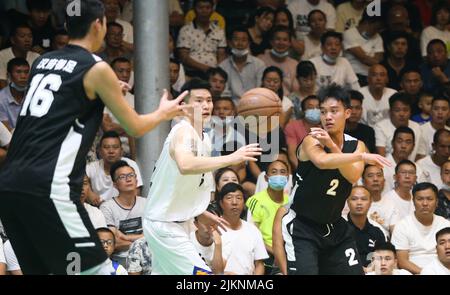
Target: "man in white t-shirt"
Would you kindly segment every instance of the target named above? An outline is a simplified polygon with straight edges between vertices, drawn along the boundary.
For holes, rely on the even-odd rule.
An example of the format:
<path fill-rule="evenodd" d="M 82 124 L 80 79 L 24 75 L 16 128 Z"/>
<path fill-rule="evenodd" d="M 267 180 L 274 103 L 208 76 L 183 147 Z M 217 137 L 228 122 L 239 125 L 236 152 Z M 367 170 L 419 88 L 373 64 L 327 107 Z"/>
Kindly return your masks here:
<path fill-rule="evenodd" d="M 89 163 L 86 167 L 86 175 L 88 176 L 92 190 L 88 197 L 89 202 L 94 206 L 98 206 L 103 202 L 111 199 L 119 194 L 116 188 L 114 188 L 110 173 L 111 165 L 120 160 L 126 161 L 135 171 L 137 178 L 138 195 L 140 195 L 140 187 L 143 185 L 140 171 L 137 165 L 133 160 L 123 157 L 122 156 L 122 149 L 119 135 L 114 131 L 109 131 L 104 133 L 100 141 L 99 153 L 102 159 Z"/>
<path fill-rule="evenodd" d="M 6 273 L 6 266 L 7 266 L 3 248 L 3 242 L 0 236 L 0 275 L 5 275 Z"/>
<path fill-rule="evenodd" d="M 389 242 L 382 243 L 377 243 L 375 246 L 374 253 L 370 267 L 373 270 L 365 274 L 367 275 L 411 275 L 411 273 L 406 270 L 397 268 L 397 258 L 396 249 L 394 245 Z"/>
<path fill-rule="evenodd" d="M 341 33 L 348 29 L 352 28 L 357 26 L 363 14 L 367 1 L 363 0 L 350 0 L 352 1 L 345 2 L 338 5 L 336 11 L 337 18 L 336 23 L 336 31 Z"/>
<path fill-rule="evenodd" d="M 420 166 L 422 170 L 429 175 L 430 181 L 434 184 L 440 189 L 444 186 L 441 177 L 441 166 L 449 159 L 450 155 L 450 131 L 446 129 L 440 129 L 434 134 L 432 146 L 435 152 L 433 154 L 421 159 L 416 163 L 419 168 Z"/>
<path fill-rule="evenodd" d="M 343 33 L 344 56 L 348 59 L 359 79 L 360 85 L 363 86 L 367 85 L 367 79 L 369 67 L 382 61 L 384 52 L 383 41 L 380 35 L 378 34 L 382 27 L 383 19 L 379 16 L 369 16 L 366 11 L 365 11 L 357 27 L 350 28 Z"/>
<path fill-rule="evenodd" d="M 95 229 L 105 227 L 107 227 L 106 221 L 104 216 L 103 214 L 98 208 L 86 203 L 87 196 L 92 193 L 91 190 L 88 177 L 86 175 L 83 179 L 83 184 L 80 199 L 80 203 L 83 204 L 87 212 L 88 212 L 89 218 L 93 225 Z"/>
<path fill-rule="evenodd" d="M 116 22 L 120 24 L 124 28 L 123 35 L 123 42 L 127 49 L 133 49 L 133 26 L 129 22 L 119 18 L 120 12 L 120 0 L 103 0 L 105 7 L 105 15 L 107 19 L 107 22 Z"/>
<path fill-rule="evenodd" d="M 435 236 L 438 231 L 446 227 L 450 227 L 450 222 L 442 217 L 434 214 L 437 204 L 437 197 L 438 191 L 435 185 L 425 182 L 414 186 L 413 191 L 414 205 L 415 209 L 414 213 L 409 215 L 399 222 L 395 227 L 392 236 L 391 241 L 397 248 L 399 267 L 403 268 L 414 274 L 419 274 L 424 267 L 437 257 L 436 252 L 436 241 Z"/>
<path fill-rule="evenodd" d="M 377 64 L 370 67 L 368 73 L 368 85 L 361 88 L 360 91 L 364 96 L 362 122 L 367 125 L 372 126 L 381 121 L 388 118 L 389 114 L 389 98 L 398 91 L 385 86 L 388 84 L 388 74 L 386 68 L 379 64 Z"/>
<path fill-rule="evenodd" d="M 335 29 L 336 19 L 336 11 L 334 7 L 328 1 L 324 0 L 298 0 L 288 3 L 288 8 L 292 15 L 294 20 L 294 25 L 296 33 L 296 37 L 299 39 L 303 39 L 304 36 L 309 33 L 310 29 L 308 25 L 308 14 L 313 10 L 320 10 L 325 13 L 327 21 L 327 28 L 333 30 Z"/>
<path fill-rule="evenodd" d="M 406 159 L 407 160 L 402 160 L 396 165 L 395 170 L 394 178 L 395 184 L 395 189 L 391 190 L 384 194 L 382 198 L 388 198 L 393 202 L 394 206 L 398 213 L 398 220 L 401 220 L 414 212 L 414 205 L 411 190 L 415 183 L 417 179 L 416 172 L 416 165 L 412 162 Z"/>
<path fill-rule="evenodd" d="M 241 215 L 245 207 L 244 190 L 239 184 L 233 183 L 227 183 L 221 190 L 217 197 L 217 200 L 222 212 L 222 216 L 229 224 L 227 231 L 222 234 L 224 269 L 225 274 L 246 275 L 263 275 L 265 270 L 263 260 L 269 258 L 261 233 L 256 226 L 241 219 Z"/>
<path fill-rule="evenodd" d="M 437 258 L 423 268 L 420 274 L 423 275 L 450 275 L 450 227 L 447 227 L 440 230 L 436 233 L 436 246 Z"/>
<path fill-rule="evenodd" d="M 430 114 L 431 120 L 428 122 L 420 126 L 423 136 L 422 142 L 420 143 L 425 151 L 425 155 L 432 155 L 433 151 L 432 143 L 434 142 L 433 138 L 436 131 L 440 129 L 445 129 L 450 130 L 450 128 L 445 124 L 450 117 L 450 103 L 448 99 L 440 96 L 436 96 L 432 101 L 431 113 Z"/>
<path fill-rule="evenodd" d="M 425 153 L 424 149 L 420 149 L 420 143 L 422 136 L 420 125 L 413 121 L 409 120 L 411 113 L 411 108 L 408 96 L 403 93 L 397 92 L 389 98 L 389 104 L 390 108 L 389 113 L 389 118 L 379 122 L 374 126 L 376 141 L 376 145 L 378 153 L 384 156 L 385 155 L 393 152 L 392 147 L 392 139 L 396 129 L 402 126 L 406 126 L 410 128 L 414 131 L 414 148 L 408 158 L 413 162 L 418 157 L 422 157 Z"/>
<path fill-rule="evenodd" d="M 333 83 L 343 86 L 347 86 L 355 90 L 359 90 L 360 86 L 359 87 L 358 79 L 347 59 L 340 56 L 342 49 L 342 34 L 332 31 L 328 31 L 321 36 L 321 41 L 322 55 L 314 57 L 310 60 L 314 65 L 317 72 L 316 84 L 318 89 L 321 87 L 325 87 Z"/>
<path fill-rule="evenodd" d="M 261 154 L 261 149 L 255 144 L 245 146 L 230 155 L 210 158 L 211 146 L 208 135 L 203 132 L 203 126 L 211 117 L 213 106 L 209 83 L 198 79 L 191 79 L 182 87 L 182 92 L 189 91 L 186 104 L 194 107 L 194 114 L 181 121 L 173 127 L 166 140 L 161 154 L 156 164 L 151 180 L 151 184 L 143 219 L 144 234 L 153 256 L 152 274 L 164 274 L 183 275 L 203 273 L 211 273 L 210 267 L 202 260 L 190 238 L 190 223 L 195 216 L 200 223 L 214 228 L 223 227 L 228 223 L 223 219 L 207 211 L 214 185 L 211 172 L 219 168 L 240 163 L 244 161 L 257 161 L 254 157 Z"/>

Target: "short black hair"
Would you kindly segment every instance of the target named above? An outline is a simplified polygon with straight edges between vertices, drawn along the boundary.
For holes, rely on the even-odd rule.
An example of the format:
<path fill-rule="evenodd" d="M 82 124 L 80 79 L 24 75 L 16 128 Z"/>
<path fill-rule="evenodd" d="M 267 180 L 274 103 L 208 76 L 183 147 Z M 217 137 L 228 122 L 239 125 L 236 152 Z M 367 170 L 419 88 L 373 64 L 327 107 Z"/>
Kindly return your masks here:
<path fill-rule="evenodd" d="M 28 24 L 24 23 L 21 23 L 17 25 L 11 30 L 10 34 L 10 38 L 16 36 L 19 29 L 23 28 L 27 28 L 28 29 L 32 32 L 32 30 L 30 26 Z"/>
<path fill-rule="evenodd" d="M 113 241 L 115 245 L 116 239 L 115 241 L 115 236 L 111 229 L 110 229 L 106 227 L 99 227 L 101 228 L 97 228 L 96 231 L 98 233 L 102 232 L 105 233 L 110 233 L 113 237 Z"/>
<path fill-rule="evenodd" d="M 450 102 L 449 98 L 448 98 L 443 94 L 442 93 L 439 95 L 437 95 L 433 97 L 431 105 L 432 105 L 437 101 L 446 101 L 449 105 L 450 107 Z"/>
<path fill-rule="evenodd" d="M 286 167 L 289 171 L 289 164 L 286 162 L 282 160 L 278 159 L 275 160 L 268 164 L 265 173 L 266 171 L 266 175 L 267 175 L 272 164 L 276 163 L 277 162 L 281 163 L 286 166 Z"/>
<path fill-rule="evenodd" d="M 102 22 L 105 15 L 105 10 L 104 6 L 102 2 L 98 0 L 71 0 L 67 2 L 66 11 L 66 27 L 68 31 L 68 34 L 71 39 L 81 39 L 85 37 L 89 31 L 91 25 L 94 21 L 98 19 Z M 78 14 L 72 13 L 68 14 L 69 11 L 73 1 L 78 1 L 80 9 Z"/>
<path fill-rule="evenodd" d="M 388 45 L 389 45 L 398 39 L 406 39 L 407 42 L 409 39 L 409 34 L 403 31 L 391 31 L 393 32 L 389 32 L 387 41 Z"/>
<path fill-rule="evenodd" d="M 118 169 L 124 167 L 129 167 L 135 172 L 133 167 L 130 166 L 127 162 L 123 160 L 119 160 L 111 165 L 110 172 L 111 179 L 114 181 L 116 181 L 116 179 L 115 174 Z"/>
<path fill-rule="evenodd" d="M 206 81 L 202 79 L 198 78 L 192 78 L 192 79 L 186 82 L 182 87 L 180 91 L 182 93 L 185 91 L 190 91 L 198 89 L 206 89 L 209 91 L 211 87 L 209 83 Z"/>
<path fill-rule="evenodd" d="M 436 186 L 432 183 L 428 182 L 423 182 L 415 184 L 412 190 L 413 197 L 414 199 L 417 192 L 425 190 L 430 189 L 434 192 L 435 197 L 437 198 L 438 194 L 438 190 Z"/>
<path fill-rule="evenodd" d="M 119 57 L 118 57 L 114 59 L 113 60 L 110 64 L 111 68 L 113 68 L 116 63 L 127 63 L 131 64 L 131 62 L 128 58 L 121 56 Z"/>
<path fill-rule="evenodd" d="M 29 68 L 29 64 L 28 61 L 24 58 L 20 57 L 16 57 L 8 61 L 7 66 L 7 73 L 11 74 L 13 70 L 14 67 L 21 66 L 28 66 Z"/>
<path fill-rule="evenodd" d="M 364 97 L 362 93 L 356 90 L 350 90 L 349 93 L 351 101 L 352 99 L 357 100 L 362 104 L 364 99 Z"/>
<path fill-rule="evenodd" d="M 52 1 L 50 0 L 27 0 L 26 3 L 27 8 L 30 13 L 32 10 L 45 11 L 50 11 L 52 8 Z"/>
<path fill-rule="evenodd" d="M 321 36 L 320 40 L 322 47 L 325 44 L 328 38 L 334 38 L 338 39 L 342 44 L 343 40 L 343 36 L 342 33 L 337 32 L 333 31 L 327 31 Z"/>
<path fill-rule="evenodd" d="M 296 69 L 296 73 L 297 79 L 301 78 L 305 78 L 309 77 L 313 75 L 317 75 L 317 71 L 314 65 L 311 61 L 307 60 L 303 61 L 301 61 L 297 64 Z"/>
<path fill-rule="evenodd" d="M 435 133 L 433 137 L 433 143 L 436 144 L 437 144 L 441 135 L 445 133 L 448 135 L 450 135 L 450 131 L 444 128 L 440 128 L 442 129 L 438 129 Z"/>
<path fill-rule="evenodd" d="M 330 98 L 332 98 L 338 101 L 342 102 L 342 105 L 343 103 L 345 109 L 349 109 L 351 106 L 351 102 L 349 93 L 348 89 L 336 84 L 337 83 L 333 83 L 328 86 L 320 88 L 318 94 L 319 99 L 319 103 L 320 105 Z"/>
<path fill-rule="evenodd" d="M 242 186 L 239 184 L 232 182 L 230 182 L 225 184 L 217 195 L 217 197 L 216 201 L 219 202 L 229 193 L 233 192 L 240 191 L 243 193 L 245 199 L 245 192 Z"/>
<path fill-rule="evenodd" d="M 236 108 L 235 104 L 231 97 L 227 96 L 219 96 L 221 97 L 213 98 L 213 102 L 214 104 L 219 101 L 227 101 L 231 103 L 234 109 L 235 108 Z"/>
<path fill-rule="evenodd" d="M 109 22 L 107 24 L 107 29 L 109 29 L 111 27 L 115 27 L 120 28 L 123 33 L 124 29 L 123 27 L 120 23 L 113 21 Z"/>
<path fill-rule="evenodd" d="M 413 130 L 409 127 L 405 126 L 401 126 L 397 128 L 396 128 L 393 135 L 392 140 L 392 142 L 394 142 L 398 135 L 402 133 L 411 134 L 413 139 L 414 144 L 415 142 L 415 134 Z"/>
<path fill-rule="evenodd" d="M 446 52 L 447 50 L 447 48 L 445 43 L 440 39 L 433 39 L 427 44 L 426 49 L 427 55 L 430 51 L 431 49 L 431 45 L 432 46 L 436 44 L 440 44 L 445 50 Z"/>
<path fill-rule="evenodd" d="M 405 165 L 410 165 L 414 167 L 416 171 L 417 174 L 417 168 L 415 163 L 407 159 L 404 159 L 397 163 L 397 165 L 395 167 L 395 174 L 397 174 L 400 167 L 400 166 Z"/>
<path fill-rule="evenodd" d="M 377 251 L 390 251 L 394 253 L 394 256 L 396 256 L 396 249 L 394 245 L 390 242 L 381 241 L 376 243 L 375 244 L 374 248 L 374 252 Z"/>
<path fill-rule="evenodd" d="M 211 4 L 213 7 L 214 5 L 214 1 L 212 0 L 194 0 L 193 4 L 193 8 L 195 8 L 199 2 L 207 2 Z"/>
<path fill-rule="evenodd" d="M 99 143 L 101 147 L 101 145 L 104 139 L 109 138 L 117 138 L 121 146 L 121 143 L 120 136 L 116 131 L 110 130 L 112 131 L 108 131 L 104 132 L 101 138 Z"/>
<path fill-rule="evenodd" d="M 169 61 L 169 63 L 177 64 L 179 67 L 180 65 L 181 64 L 179 60 L 175 58 L 170 58 Z"/>
<path fill-rule="evenodd" d="M 301 101 L 301 108 L 304 112 L 306 106 L 306 102 L 309 100 L 316 99 L 314 100 L 319 100 L 319 98 L 315 95 L 310 95 L 308 96 Z"/>
<path fill-rule="evenodd" d="M 389 99 L 389 106 L 391 110 L 396 102 L 400 102 L 407 106 L 411 107 L 411 104 L 409 95 L 405 93 L 401 92 L 395 92 Z"/>
<path fill-rule="evenodd" d="M 245 33 L 250 41 L 250 35 L 248 31 L 248 28 L 244 26 L 237 26 L 233 28 L 232 29 L 228 35 L 228 39 L 232 39 L 234 35 L 234 33 Z"/>
<path fill-rule="evenodd" d="M 215 75 L 220 75 L 223 79 L 224 77 L 225 82 L 229 81 L 228 80 L 228 76 L 227 72 L 220 67 L 212 67 L 214 68 L 209 68 L 206 72 L 206 76 L 208 79 Z"/>
<path fill-rule="evenodd" d="M 289 40 L 291 40 L 293 35 L 293 32 L 286 26 L 281 25 L 277 25 L 272 28 L 270 32 L 270 41 L 273 41 L 275 37 L 276 33 L 283 32 L 287 33 L 289 37 Z"/>
<path fill-rule="evenodd" d="M 365 175 L 365 174 L 368 168 L 372 167 L 376 167 L 381 170 L 382 174 L 383 172 L 383 176 L 384 178 L 384 173 L 383 168 L 381 168 L 378 166 L 371 164 L 366 164 L 364 167 L 363 173 L 362 176 L 364 179 Z"/>
<path fill-rule="evenodd" d="M 446 227 L 441 229 L 436 233 L 435 237 L 436 239 L 436 243 L 440 237 L 441 236 L 446 234 L 450 234 L 450 227 Z"/>

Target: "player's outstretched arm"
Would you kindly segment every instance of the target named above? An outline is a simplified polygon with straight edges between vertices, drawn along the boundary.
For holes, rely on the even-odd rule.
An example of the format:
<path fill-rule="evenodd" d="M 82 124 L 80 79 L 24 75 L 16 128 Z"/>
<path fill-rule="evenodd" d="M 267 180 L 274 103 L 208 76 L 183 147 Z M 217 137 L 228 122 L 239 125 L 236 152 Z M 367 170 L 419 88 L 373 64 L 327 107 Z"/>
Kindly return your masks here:
<path fill-rule="evenodd" d="M 252 144 L 242 147 L 233 153 L 229 155 L 217 157 L 201 156 L 195 154 L 196 146 L 192 129 L 184 128 L 180 128 L 176 134 L 173 141 L 171 142 L 170 151 L 171 156 L 175 161 L 181 174 L 199 174 L 212 171 L 226 166 L 238 164 L 245 161 L 256 161 L 255 157 L 261 155 L 262 149 L 258 147 L 258 144 Z"/>
<path fill-rule="evenodd" d="M 111 111 L 118 120 L 127 133 L 132 136 L 141 136 L 150 131 L 163 121 L 172 119 L 176 116 L 183 115 L 192 106 L 180 105 L 180 103 L 187 94 L 187 92 L 182 94 L 174 100 L 169 100 L 167 90 L 164 90 L 158 109 L 152 113 L 140 115 L 135 112 L 127 103 L 123 96 L 119 82 L 115 74 L 108 64 L 104 62 L 99 62 L 90 69 L 86 74 L 83 81 L 86 93 L 89 99 L 94 99 L 98 96 Z"/>

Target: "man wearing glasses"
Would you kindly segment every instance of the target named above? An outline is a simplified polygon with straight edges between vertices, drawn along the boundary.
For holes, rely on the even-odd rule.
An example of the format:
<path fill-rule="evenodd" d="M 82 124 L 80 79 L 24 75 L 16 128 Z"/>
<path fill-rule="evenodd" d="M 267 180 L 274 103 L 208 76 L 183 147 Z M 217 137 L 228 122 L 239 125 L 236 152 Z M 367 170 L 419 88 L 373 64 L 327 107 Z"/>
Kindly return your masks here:
<path fill-rule="evenodd" d="M 114 234 L 116 240 L 114 253 L 112 255 L 112 259 L 120 263 L 121 265 L 126 266 L 126 259 L 130 245 L 136 240 L 143 237 L 142 222 L 141 217 L 145 207 L 145 199 L 137 195 L 137 183 L 135 170 L 125 161 L 121 160 L 111 166 L 110 174 L 113 181 L 113 185 L 118 190 L 118 195 L 100 205 L 100 209 L 105 217 L 107 226 Z"/>

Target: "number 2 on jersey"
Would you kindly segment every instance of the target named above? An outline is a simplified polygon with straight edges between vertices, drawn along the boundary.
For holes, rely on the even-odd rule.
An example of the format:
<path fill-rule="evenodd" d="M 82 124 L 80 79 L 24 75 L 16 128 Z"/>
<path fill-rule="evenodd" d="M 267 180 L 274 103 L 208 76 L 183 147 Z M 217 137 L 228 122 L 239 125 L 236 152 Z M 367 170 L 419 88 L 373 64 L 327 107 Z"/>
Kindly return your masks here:
<path fill-rule="evenodd" d="M 336 190 L 339 185 L 339 180 L 337 179 L 333 179 L 330 183 L 330 188 L 328 189 L 326 194 L 332 196 L 336 196 Z"/>
<path fill-rule="evenodd" d="M 20 116 L 26 116 L 28 108 L 30 111 L 30 116 L 41 117 L 47 114 L 53 102 L 54 98 L 53 92 L 58 91 L 62 83 L 61 76 L 54 74 L 50 74 L 46 76 L 43 74 L 38 74 L 33 77 L 31 83 L 30 88 L 25 99 L 24 104 L 20 113 Z"/>

